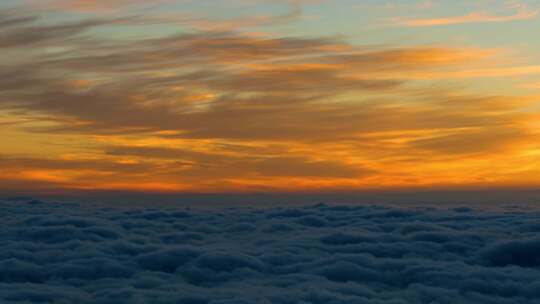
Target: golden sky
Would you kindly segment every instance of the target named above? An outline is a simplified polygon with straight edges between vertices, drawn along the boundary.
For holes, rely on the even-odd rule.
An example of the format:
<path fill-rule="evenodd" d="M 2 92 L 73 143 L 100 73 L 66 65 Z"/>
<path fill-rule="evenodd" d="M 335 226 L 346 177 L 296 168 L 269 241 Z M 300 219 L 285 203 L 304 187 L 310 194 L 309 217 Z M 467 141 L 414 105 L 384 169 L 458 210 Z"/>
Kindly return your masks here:
<path fill-rule="evenodd" d="M 83 190 L 112 190 L 177 192 L 296 191 L 431 188 L 534 187 L 540 186 L 540 43 L 537 38 L 539 4 L 534 1 L 383 1 L 265 0 L 200 1 L 174 0 L 149 1 L 5 0 L 0 5 L 0 191 L 7 193 L 25 191 L 55 193 Z"/>

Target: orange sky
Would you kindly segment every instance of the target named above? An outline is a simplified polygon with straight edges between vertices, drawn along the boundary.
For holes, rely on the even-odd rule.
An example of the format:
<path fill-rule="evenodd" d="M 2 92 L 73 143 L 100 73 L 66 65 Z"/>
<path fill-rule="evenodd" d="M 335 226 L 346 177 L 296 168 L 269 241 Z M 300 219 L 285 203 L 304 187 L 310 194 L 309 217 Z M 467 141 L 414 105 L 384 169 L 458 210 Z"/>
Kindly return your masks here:
<path fill-rule="evenodd" d="M 537 8 L 527 1 L 481 1 L 473 6 L 461 2 L 389 1 L 385 5 L 367 0 L 355 6 L 346 1 L 217 1 L 214 7 L 181 0 L 161 1 L 150 7 L 142 1 L 102 1 L 53 0 L 12 2 L 7 0 L 0 16 L 0 190 L 6 193 L 26 191 L 58 192 L 84 190 L 117 190 L 174 192 L 303 191 L 371 189 L 437 188 L 536 187 L 540 185 L 540 119 L 539 111 L 540 69 L 539 46 L 526 31 L 538 23 Z"/>

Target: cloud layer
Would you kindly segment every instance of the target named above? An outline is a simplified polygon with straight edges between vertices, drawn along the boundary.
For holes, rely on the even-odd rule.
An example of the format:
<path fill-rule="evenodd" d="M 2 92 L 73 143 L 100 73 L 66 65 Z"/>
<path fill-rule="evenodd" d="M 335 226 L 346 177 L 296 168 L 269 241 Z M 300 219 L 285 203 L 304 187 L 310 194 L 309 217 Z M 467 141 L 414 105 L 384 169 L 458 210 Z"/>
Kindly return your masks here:
<path fill-rule="evenodd" d="M 1 202 L 0 300 L 5 303 L 337 303 L 536 303 L 540 298 L 538 278 L 540 274 L 539 212 L 518 210 L 478 211 L 468 208 L 440 209 L 413 207 L 404 209 L 376 206 L 316 205 L 292 207 L 245 207 L 193 208 L 171 205 L 127 207 L 32 201 Z"/>

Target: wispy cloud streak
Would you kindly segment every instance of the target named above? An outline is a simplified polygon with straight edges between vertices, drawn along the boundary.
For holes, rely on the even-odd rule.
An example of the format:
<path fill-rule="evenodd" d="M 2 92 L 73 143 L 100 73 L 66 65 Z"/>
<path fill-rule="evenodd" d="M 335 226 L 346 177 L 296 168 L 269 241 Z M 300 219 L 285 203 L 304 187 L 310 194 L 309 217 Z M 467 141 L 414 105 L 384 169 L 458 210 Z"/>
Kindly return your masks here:
<path fill-rule="evenodd" d="M 143 29 L 148 25 L 172 25 L 171 20 L 150 16 L 134 16 L 124 12 L 118 16 L 90 16 L 65 20 L 48 19 L 23 12 L 0 16 L 0 113 L 7 123 L 0 132 L 13 143 L 0 157 L 0 164 L 6 173 L 0 180 L 11 188 L 38 185 L 64 189 L 112 189 L 180 191 L 219 191 L 349 189 L 384 187 L 485 184 L 527 184 L 538 169 L 530 165 L 539 158 L 537 113 L 531 110 L 537 99 L 532 95 L 490 94 L 469 89 L 463 79 L 527 75 L 539 72 L 536 65 L 513 66 L 509 61 L 493 66 L 492 60 L 503 58 L 497 49 L 427 44 L 406 46 L 353 44 L 344 38 L 253 32 L 246 29 L 263 24 L 288 24 L 301 13 L 294 5 L 288 13 L 276 17 L 213 19 L 206 24 L 185 22 L 181 31 L 131 38 L 113 36 L 117 31 Z M 460 89 L 440 80 L 460 82 Z"/>
<path fill-rule="evenodd" d="M 510 21 L 527 20 L 535 18 L 538 14 L 539 10 L 534 10 L 523 6 L 517 6 L 517 10 L 514 14 L 506 15 L 499 15 L 486 12 L 472 12 L 468 14 L 456 16 L 433 18 L 428 18 L 408 19 L 399 21 L 397 22 L 401 25 L 413 27 L 440 26 L 473 23 L 509 22 Z"/>

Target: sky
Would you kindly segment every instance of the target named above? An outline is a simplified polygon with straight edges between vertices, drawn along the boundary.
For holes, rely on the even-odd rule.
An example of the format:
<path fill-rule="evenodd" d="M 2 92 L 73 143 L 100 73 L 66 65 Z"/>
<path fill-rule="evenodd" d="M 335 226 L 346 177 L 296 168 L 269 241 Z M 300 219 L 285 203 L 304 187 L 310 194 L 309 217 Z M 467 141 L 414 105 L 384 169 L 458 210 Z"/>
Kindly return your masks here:
<path fill-rule="evenodd" d="M 148 1 L 136 0 L 1 0 L 0 11 L 0 192 L 6 194 L 108 191 L 177 193 L 393 190 L 400 189 L 463 189 L 538 188 L 540 181 L 540 44 L 537 36 L 540 23 L 539 1 L 454 0 L 450 1 L 300 0 L 217 0 L 213 1 L 165 0 Z"/>

